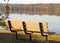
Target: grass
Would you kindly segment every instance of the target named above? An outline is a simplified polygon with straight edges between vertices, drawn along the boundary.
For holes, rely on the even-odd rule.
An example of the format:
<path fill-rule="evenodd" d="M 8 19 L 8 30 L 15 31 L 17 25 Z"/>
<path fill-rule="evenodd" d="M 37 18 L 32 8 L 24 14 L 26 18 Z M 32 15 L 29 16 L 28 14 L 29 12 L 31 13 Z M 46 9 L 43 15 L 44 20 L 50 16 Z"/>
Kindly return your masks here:
<path fill-rule="evenodd" d="M 13 33 L 7 30 L 0 30 L 0 43 L 45 43 L 45 37 L 41 36 L 40 33 L 38 33 L 32 34 L 32 41 L 29 40 L 29 35 L 27 35 L 23 32 L 18 32 L 18 40 L 16 40 L 15 35 L 15 33 Z M 49 35 L 48 37 L 49 43 L 60 43 L 60 35 L 56 34 L 52 35 Z"/>

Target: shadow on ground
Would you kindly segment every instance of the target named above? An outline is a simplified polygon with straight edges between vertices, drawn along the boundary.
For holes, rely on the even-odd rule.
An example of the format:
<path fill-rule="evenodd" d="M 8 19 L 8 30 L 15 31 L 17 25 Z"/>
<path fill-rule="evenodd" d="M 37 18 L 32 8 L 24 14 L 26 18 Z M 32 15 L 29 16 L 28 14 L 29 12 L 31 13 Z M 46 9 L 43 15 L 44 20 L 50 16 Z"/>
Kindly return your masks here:
<path fill-rule="evenodd" d="M 36 39 L 34 39 L 31 41 L 29 40 L 29 36 L 27 36 L 24 34 L 18 35 L 18 39 L 19 38 L 17 41 L 15 37 L 15 33 L 13 34 L 6 33 L 8 34 L 4 33 L 0 33 L 0 43 L 44 43 L 46 42 L 42 40 L 39 40 L 40 39 L 41 39 L 41 37 L 38 39 L 37 37 L 38 41 L 37 39 L 36 41 Z M 47 42 L 52 43 L 60 43 L 60 41 L 50 40 Z M 34 36 L 32 37 L 37 38 L 35 37 Z"/>
<path fill-rule="evenodd" d="M 25 42 L 25 43 L 46 43 L 45 41 L 32 40 L 32 41 L 26 39 L 20 39 L 20 41 L 19 40 L 17 40 L 17 43 L 24 43 Z M 49 40 L 47 43 L 60 43 L 60 41 Z M 21 41 L 21 42 L 20 42 Z"/>

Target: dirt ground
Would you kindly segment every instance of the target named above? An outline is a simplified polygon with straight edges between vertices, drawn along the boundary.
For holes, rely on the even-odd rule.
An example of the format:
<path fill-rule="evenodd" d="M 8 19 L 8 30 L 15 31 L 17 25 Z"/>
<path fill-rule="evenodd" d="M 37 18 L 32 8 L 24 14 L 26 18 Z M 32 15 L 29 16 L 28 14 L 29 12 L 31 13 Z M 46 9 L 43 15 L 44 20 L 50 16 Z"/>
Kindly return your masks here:
<path fill-rule="evenodd" d="M 29 40 L 29 35 L 27 35 L 23 32 L 19 31 L 21 32 L 18 32 L 18 40 L 16 40 L 15 35 L 15 33 L 11 32 L 8 30 L 0 30 L 0 43 L 45 43 L 45 37 L 41 36 L 40 33 L 36 33 L 32 34 L 32 41 Z M 60 43 L 60 35 L 58 34 L 52 34 L 54 35 L 49 35 L 48 38 L 48 42 L 51 43 Z"/>

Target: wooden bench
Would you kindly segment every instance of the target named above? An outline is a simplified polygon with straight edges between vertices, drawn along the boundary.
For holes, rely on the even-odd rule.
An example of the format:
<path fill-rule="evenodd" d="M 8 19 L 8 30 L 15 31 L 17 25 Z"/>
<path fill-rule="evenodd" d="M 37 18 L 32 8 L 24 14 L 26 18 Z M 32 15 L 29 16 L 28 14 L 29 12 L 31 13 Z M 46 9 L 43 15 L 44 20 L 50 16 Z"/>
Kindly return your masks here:
<path fill-rule="evenodd" d="M 49 32 L 48 30 L 48 26 L 47 22 L 28 22 L 30 21 L 26 22 L 23 22 L 19 20 L 8 20 L 6 21 L 5 22 L 6 27 L 9 27 L 11 32 L 15 32 L 16 34 L 16 39 L 18 39 L 17 34 L 18 31 L 24 31 L 26 33 L 24 34 L 30 35 L 30 40 L 32 40 L 32 34 L 35 33 L 40 33 L 41 35 L 46 37 L 46 41 L 48 41 L 48 35 L 51 35 L 56 33 L 54 32 Z M 6 22 L 8 21 L 8 23 Z"/>
<path fill-rule="evenodd" d="M 31 41 L 32 39 L 32 35 L 31 34 L 34 33 L 40 33 L 41 35 L 46 37 L 46 43 L 48 40 L 48 35 L 51 35 L 56 33 L 54 32 L 50 32 L 48 31 L 48 27 L 47 22 L 23 22 L 23 27 L 26 34 L 30 34 L 30 38 Z"/>

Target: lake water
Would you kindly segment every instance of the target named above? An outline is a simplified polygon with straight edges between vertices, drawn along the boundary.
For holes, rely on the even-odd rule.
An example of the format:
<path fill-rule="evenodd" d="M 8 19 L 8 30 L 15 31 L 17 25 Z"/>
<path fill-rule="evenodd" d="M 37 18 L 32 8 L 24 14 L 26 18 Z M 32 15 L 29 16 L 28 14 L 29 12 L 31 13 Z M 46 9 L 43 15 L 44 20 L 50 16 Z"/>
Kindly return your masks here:
<path fill-rule="evenodd" d="M 40 22 L 44 21 L 48 22 L 48 25 L 49 31 L 53 32 L 57 32 L 55 33 L 60 34 L 60 16 L 58 16 L 50 15 L 52 16 L 48 15 L 40 15 L 42 16 L 38 15 L 30 15 L 26 14 L 28 15 L 22 14 L 10 14 L 8 19 L 16 19 L 24 21 L 36 21 Z M 1 28 L 5 29 L 6 28 L 0 27 Z"/>

